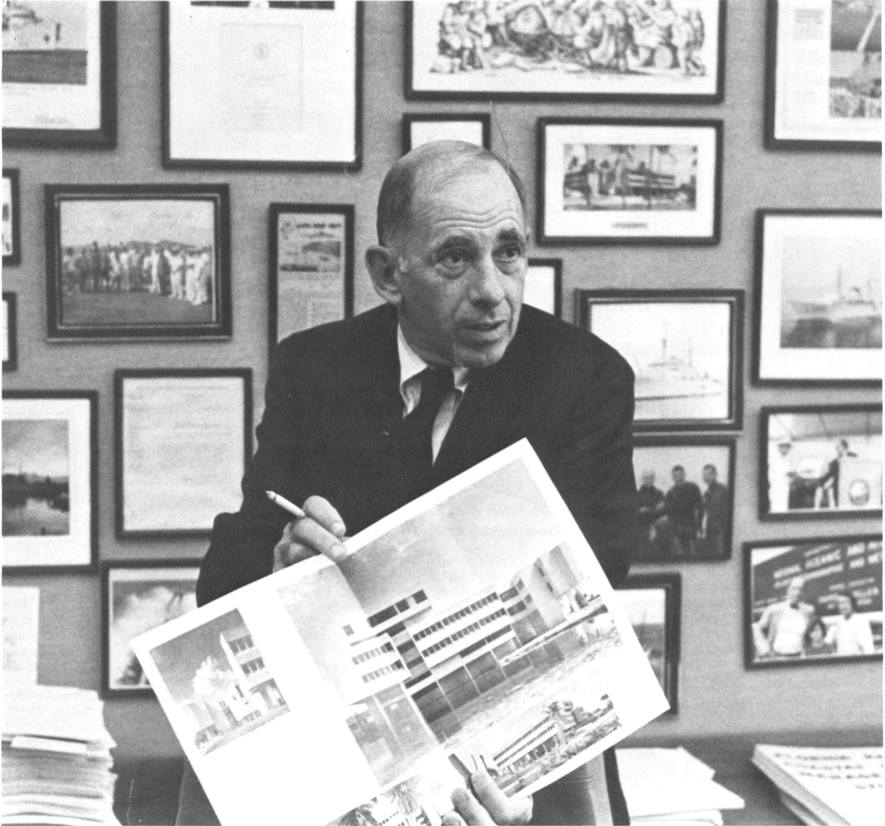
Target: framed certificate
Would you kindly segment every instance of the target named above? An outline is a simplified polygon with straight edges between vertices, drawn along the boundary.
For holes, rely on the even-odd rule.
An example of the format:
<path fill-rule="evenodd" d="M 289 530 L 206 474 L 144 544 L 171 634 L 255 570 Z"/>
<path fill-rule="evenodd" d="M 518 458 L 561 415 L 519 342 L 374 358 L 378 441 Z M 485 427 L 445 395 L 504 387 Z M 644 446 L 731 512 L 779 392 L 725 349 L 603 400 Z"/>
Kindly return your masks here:
<path fill-rule="evenodd" d="M 490 149 L 491 117 L 488 113 L 412 113 L 403 114 L 402 127 L 403 154 L 422 144 L 437 140 L 460 140 Z"/>
<path fill-rule="evenodd" d="M 118 537 L 208 536 L 215 516 L 220 512 L 237 510 L 241 501 L 240 482 L 251 451 L 251 369 L 192 369 L 188 370 L 119 370 L 115 372 L 116 526 Z"/>
<path fill-rule="evenodd" d="M 558 258 L 529 258 L 526 274 L 523 302 L 561 318 L 562 296 L 562 260 Z"/>

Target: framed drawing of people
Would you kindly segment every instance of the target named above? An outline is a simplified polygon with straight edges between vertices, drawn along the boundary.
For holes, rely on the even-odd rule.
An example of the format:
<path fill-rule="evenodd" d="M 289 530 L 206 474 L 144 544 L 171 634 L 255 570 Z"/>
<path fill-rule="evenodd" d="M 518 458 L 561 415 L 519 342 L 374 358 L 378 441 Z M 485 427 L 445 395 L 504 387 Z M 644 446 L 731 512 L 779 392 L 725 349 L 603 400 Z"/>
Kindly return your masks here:
<path fill-rule="evenodd" d="M 850 0 L 771 0 L 768 5 L 766 75 L 765 146 L 777 149 L 825 149 L 881 151 L 881 42 L 882 30 L 881 3 Z"/>
<path fill-rule="evenodd" d="M 881 383 L 882 346 L 882 214 L 874 210 L 785 210 L 763 209 L 756 213 L 756 265 L 753 381 L 757 384 L 877 384 Z"/>
<path fill-rule="evenodd" d="M 2 185 L 2 262 L 4 267 L 17 265 L 21 263 L 19 169 L 3 168 Z"/>
<path fill-rule="evenodd" d="M 562 260 L 558 258 L 533 258 L 528 258 L 528 265 L 526 274 L 523 301 L 530 305 L 559 317 L 561 316 L 562 306 Z"/>
<path fill-rule="evenodd" d="M 4 391 L 2 424 L 3 508 L 2 530 L 5 568 L 24 572 L 93 570 L 97 559 L 97 391 Z"/>
<path fill-rule="evenodd" d="M 3 13 L 3 141 L 6 146 L 77 146 L 107 148 L 116 145 L 116 4 L 112 2 L 85 2 L 81 0 L 55 0 L 38 3 L 5 3 Z"/>
<path fill-rule="evenodd" d="M 492 99 L 545 98 L 670 103 L 712 103 L 722 101 L 725 33 L 725 3 L 719 0 L 669 0 L 655 4 L 637 0 L 600 4 L 537 3 L 469 3 L 423 2 L 406 3 L 406 97 L 412 99 Z"/>
<path fill-rule="evenodd" d="M 460 140 L 478 145 L 487 149 L 491 149 L 491 116 L 487 113 L 416 113 L 412 112 L 403 114 L 402 127 L 402 141 L 404 154 L 421 144 L 436 140 Z"/>

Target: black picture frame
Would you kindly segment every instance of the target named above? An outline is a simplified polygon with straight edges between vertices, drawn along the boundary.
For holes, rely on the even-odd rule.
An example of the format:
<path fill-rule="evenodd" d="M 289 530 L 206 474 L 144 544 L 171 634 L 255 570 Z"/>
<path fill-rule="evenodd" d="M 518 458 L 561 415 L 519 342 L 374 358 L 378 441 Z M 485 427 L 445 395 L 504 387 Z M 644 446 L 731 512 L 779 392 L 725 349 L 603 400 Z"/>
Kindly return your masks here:
<path fill-rule="evenodd" d="M 241 499 L 240 481 L 252 454 L 252 371 L 248 368 L 190 368 L 186 369 L 127 369 L 114 371 L 115 527 L 118 538 L 151 539 L 191 537 L 204 538 L 210 536 L 213 517 L 224 510 L 236 510 Z M 153 383 L 166 382 L 155 390 L 142 389 L 140 399 L 143 408 L 148 400 L 169 415 L 153 417 L 160 420 L 157 442 L 142 437 L 139 459 L 145 467 L 139 471 L 148 477 L 150 484 L 160 477 L 164 480 L 162 493 L 147 491 L 126 478 L 133 471 L 127 467 L 127 440 L 130 424 L 127 420 L 127 382 Z M 183 453 L 190 447 L 186 438 L 180 450 L 170 446 L 172 437 L 182 439 L 190 432 L 205 436 L 207 423 L 214 422 L 219 428 L 227 423 L 227 415 L 241 409 L 243 414 L 240 426 L 235 422 L 210 448 L 213 452 L 212 471 L 226 459 L 238 467 L 222 480 L 209 478 L 210 470 L 204 459 L 191 461 Z M 217 388 L 214 403 L 230 405 L 226 411 L 212 410 L 201 420 L 196 405 L 200 381 L 213 379 L 232 380 L 242 389 L 242 397 L 230 402 L 230 388 Z M 192 475 L 201 467 L 207 478 L 191 480 L 177 491 L 170 481 L 176 478 L 176 470 L 168 461 L 170 448 Z M 129 498 L 143 504 L 149 495 L 160 496 L 150 513 L 135 513 L 127 519 L 127 490 Z M 197 516 L 185 505 L 172 500 L 183 492 L 192 497 L 191 505 L 197 505 L 206 512 Z M 153 456 L 147 461 L 144 453 L 157 453 L 150 445 L 161 444 L 167 448 L 166 458 Z M 182 390 L 191 392 L 188 402 L 176 401 L 173 394 Z M 177 519 L 184 512 L 186 525 L 170 526 L 171 514 Z M 177 425 L 168 418 L 174 414 L 188 419 Z M 201 482 L 205 487 L 197 496 L 193 494 Z M 183 386 L 172 388 L 172 383 L 182 381 Z M 218 499 L 218 504 L 207 501 L 211 497 Z M 173 398 L 164 401 L 163 392 Z M 219 452 L 228 449 L 226 458 Z M 166 508 L 165 518 L 159 508 Z M 241 436 L 242 445 L 235 443 Z M 141 410 L 143 419 L 148 412 Z"/>
<path fill-rule="evenodd" d="M 117 145 L 117 3 L 103 0 L 97 4 L 99 8 L 99 47 L 100 53 L 97 83 L 98 88 L 99 108 L 98 126 L 94 128 L 74 128 L 69 126 L 53 127 L 3 127 L 3 143 L 10 147 L 44 147 L 56 149 L 73 148 L 110 149 Z M 54 118 L 52 111 L 42 113 L 43 122 L 51 123 Z M 47 86 L 60 86 L 64 84 L 51 83 Z"/>
<path fill-rule="evenodd" d="M 502 67 L 494 66 L 495 61 L 485 60 L 486 66 L 473 66 L 470 72 L 455 71 L 449 67 L 427 72 L 427 77 L 419 79 L 416 64 L 420 62 L 417 49 L 419 39 L 416 34 L 415 4 L 405 3 L 405 53 L 404 92 L 407 100 L 537 100 L 541 99 L 562 101 L 676 104 L 681 103 L 711 104 L 722 102 L 724 95 L 725 38 L 726 6 L 724 0 L 711 0 L 707 3 L 695 3 L 694 8 L 702 7 L 708 12 L 715 10 L 715 23 L 708 19 L 701 24 L 706 26 L 705 44 L 715 53 L 707 56 L 706 70 L 713 65 L 713 83 L 701 82 L 702 89 L 684 90 L 686 78 L 680 71 L 672 76 L 672 89 L 668 90 L 665 82 L 634 84 L 634 91 L 626 91 L 622 76 L 618 69 L 609 66 L 597 84 L 572 82 L 570 77 L 574 72 L 540 72 L 551 76 L 548 83 L 531 84 L 527 78 L 533 65 L 539 63 L 549 65 L 550 61 L 538 60 L 545 48 L 537 42 L 525 42 L 525 60 L 509 82 L 492 80 L 484 84 L 472 77 L 466 80 L 461 75 L 481 76 L 488 66 L 492 78 L 502 77 Z M 443 49 L 443 41 L 439 33 L 444 24 L 438 16 L 421 29 L 427 34 L 428 48 Z M 515 64 L 520 62 L 522 48 L 505 34 L 504 52 L 516 55 Z M 624 71 L 628 78 L 638 82 L 643 76 L 639 70 Z M 687 82 L 697 84 L 710 71 L 704 71 Z M 442 76 L 439 83 L 428 83 L 434 73 Z M 427 54 L 423 62 L 430 64 L 431 55 Z M 508 66 L 502 63 L 504 75 Z M 575 66 L 587 65 L 576 61 Z M 439 3 L 440 10 L 447 4 Z M 424 1 L 420 6 L 430 6 Z"/>
<path fill-rule="evenodd" d="M 553 280 L 550 286 L 553 300 L 552 305 L 542 306 L 538 303 L 533 305 L 552 314 L 558 318 L 562 318 L 562 272 L 563 264 L 562 259 L 551 257 L 529 257 L 527 262 L 526 287 L 524 298 L 525 303 L 532 303 L 529 295 L 531 272 L 531 268 L 548 268 L 552 270 Z"/>
<path fill-rule="evenodd" d="M 60 483 L 51 481 L 52 471 L 41 468 L 28 471 L 20 457 L 9 455 L 19 444 L 4 427 L 4 467 L 17 466 L 21 469 L 15 478 L 4 478 L 4 523 L 7 507 L 26 506 L 31 498 L 47 503 L 34 518 L 45 521 L 52 511 L 69 514 L 64 520 L 67 533 L 63 534 L 50 525 L 48 531 L 4 534 L 4 571 L 27 574 L 88 572 L 95 571 L 98 559 L 98 392 L 93 390 L 3 390 L 4 423 L 14 418 L 18 421 L 66 420 L 66 429 L 77 431 L 68 440 L 63 451 L 68 472 L 63 487 L 58 490 Z M 36 446 L 47 449 L 47 461 L 56 461 L 62 445 L 58 437 L 54 446 L 44 433 L 38 437 L 33 435 L 21 442 L 27 450 Z M 54 552 L 69 554 L 68 561 L 34 561 L 38 553 L 49 555 Z M 32 403 L 30 409 L 16 411 L 15 402 Z M 77 547 L 64 549 L 65 536 L 74 536 L 69 542 Z M 19 497 L 15 494 L 17 481 L 23 489 Z M 27 496 L 30 488 L 36 496 Z"/>
<path fill-rule="evenodd" d="M 537 244 L 543 245 L 716 245 L 720 239 L 722 187 L 723 120 L 541 117 L 537 122 Z M 659 200 L 666 208 L 652 209 L 653 200 Z M 590 157 L 591 150 L 604 158 Z M 565 154 L 572 154 L 567 164 Z"/>
<path fill-rule="evenodd" d="M 654 563 L 719 561 L 731 558 L 734 520 L 735 485 L 735 438 L 730 436 L 637 434 L 634 444 L 634 467 L 640 499 L 640 543 L 633 558 L 635 563 Z M 694 483 L 701 495 L 702 513 L 697 524 L 699 532 L 689 537 L 685 551 L 678 530 L 672 524 L 664 498 L 663 484 L 658 489 L 662 497 L 643 492 L 643 472 L 650 471 L 655 474 L 654 482 L 656 488 L 665 471 L 671 471 L 678 464 L 684 467 L 686 483 Z M 716 470 L 715 480 L 726 488 L 717 495 L 725 497 L 725 520 L 714 518 L 711 526 L 708 490 L 702 486 L 709 481 L 702 476 L 703 467 L 713 464 Z M 694 450 L 698 451 L 691 461 L 685 457 Z M 660 455 L 652 456 L 656 447 Z M 728 467 L 722 468 L 723 458 Z M 724 525 L 715 524 L 724 521 Z"/>
<path fill-rule="evenodd" d="M 624 355 L 636 373 L 636 411 L 634 426 L 636 432 L 741 430 L 743 406 L 743 338 L 744 290 L 595 290 L 577 289 L 575 295 L 575 317 L 578 325 L 600 336 Z M 710 375 L 709 368 L 694 368 L 693 363 L 699 352 L 711 353 L 711 342 L 693 339 L 705 331 L 719 339 L 727 365 L 712 363 L 717 373 Z M 635 307 L 628 315 L 636 315 L 637 322 L 611 317 L 604 323 L 593 324 L 592 308 L 606 306 Z M 661 355 L 629 336 L 649 336 L 655 328 L 661 335 Z M 675 357 L 667 349 L 672 343 L 673 327 L 678 321 L 681 329 L 688 329 L 690 334 L 677 340 L 683 352 Z M 693 309 L 690 320 L 680 322 L 678 310 L 669 319 L 660 315 L 663 305 Z M 700 403 L 705 397 L 709 415 L 686 415 L 682 412 L 693 398 Z M 715 314 L 718 307 L 726 309 L 726 330 L 719 326 Z M 712 400 L 724 395 L 724 410 L 721 401 L 714 405 Z M 673 373 L 681 371 L 676 377 L 678 386 L 672 387 Z M 664 416 L 662 410 L 668 404 L 673 412 Z M 655 312 L 645 305 L 657 305 Z M 721 391 L 714 392 L 717 383 Z"/>
<path fill-rule="evenodd" d="M 881 210 L 773 209 L 757 209 L 755 217 L 755 262 L 752 383 L 757 386 L 859 386 L 872 387 L 881 386 L 881 304 L 876 305 L 876 297 L 881 296 Z M 784 266 L 793 266 L 796 287 L 803 290 L 803 301 L 789 301 L 784 286 Z M 850 265 L 864 269 L 864 273 L 855 275 L 847 289 L 844 284 L 844 268 Z M 788 303 L 798 307 L 789 333 L 784 332 Z M 860 229 L 869 219 L 877 219 L 878 226 Z M 784 336 L 794 339 L 785 345 Z M 817 278 L 821 268 L 828 270 Z M 824 296 L 838 296 L 827 301 Z"/>
<path fill-rule="evenodd" d="M 5 213 L 8 205 L 9 215 L 3 215 L 4 252 L 2 258 L 3 267 L 16 266 L 21 263 L 20 196 L 20 174 L 18 169 L 3 167 L 3 175 L 4 181 L 9 180 L 9 202 L 2 205 Z M 8 241 L 9 253 L 5 251 Z M 7 236 L 7 225 L 8 227 L 8 240 Z"/>
<path fill-rule="evenodd" d="M 3 372 L 12 372 L 17 370 L 17 293 L 4 291 L 2 295 L 5 317 L 6 339 L 6 356 L 3 360 L 2 365 Z"/>
<path fill-rule="evenodd" d="M 354 237 L 355 207 L 351 204 L 270 203 L 268 213 L 268 295 L 269 299 L 268 322 L 268 338 L 270 351 L 275 348 L 280 339 L 298 331 L 329 321 L 345 319 L 353 315 L 354 289 Z M 312 231 L 327 237 L 338 230 L 337 222 L 341 221 L 340 238 L 332 240 L 332 253 L 328 247 L 329 241 L 313 241 L 314 252 L 305 253 L 294 249 L 287 254 L 290 258 L 309 256 L 315 260 L 305 262 L 293 261 L 285 266 L 295 273 L 300 271 L 321 277 L 325 274 L 341 277 L 340 291 L 332 303 L 323 293 L 328 291 L 329 284 L 316 291 L 317 300 L 314 305 L 307 302 L 304 318 L 293 324 L 282 324 L 280 314 L 285 302 L 282 298 L 281 257 L 282 251 L 280 245 L 281 221 L 286 216 L 304 216 L 305 220 L 312 216 Z M 327 269 L 329 262 L 338 260 L 336 269 Z M 299 285 L 293 281 L 289 287 L 295 291 Z M 325 243 L 326 249 L 316 246 Z M 291 227 L 292 234 L 299 228 Z M 336 246 L 339 253 L 333 254 Z"/>
<path fill-rule="evenodd" d="M 49 341 L 219 339 L 231 338 L 232 321 L 229 186 L 225 184 L 54 184 L 44 186 L 45 215 L 47 306 L 47 337 Z M 101 225 L 102 219 L 107 236 L 101 245 L 88 228 Z M 147 207 L 156 203 L 155 226 L 145 227 Z M 111 323 L 96 321 L 102 312 L 117 312 L 121 318 Z M 180 238 L 183 225 L 194 231 L 199 223 L 200 238 Z M 80 214 L 84 226 L 78 226 L 74 217 L 66 218 L 62 214 Z M 158 256 L 156 267 L 144 266 L 155 252 Z M 137 237 L 143 232 L 156 232 L 156 237 Z M 133 239 L 128 245 L 119 245 L 119 238 Z M 119 263 L 116 271 L 111 262 L 112 254 Z"/>
<path fill-rule="evenodd" d="M 655 673 L 670 707 L 668 713 L 674 715 L 678 713 L 678 681 L 680 662 L 681 626 L 681 574 L 673 572 L 632 574 L 616 589 L 616 593 L 623 591 L 662 591 L 664 601 L 664 626 L 658 631 L 656 622 L 651 629 L 645 628 L 646 623 L 637 623 L 631 615 L 631 623 Z M 624 605 L 625 610 L 630 614 L 629 606 Z"/>
<path fill-rule="evenodd" d="M 412 130 L 413 124 L 432 123 L 441 123 L 441 134 L 436 135 L 433 139 L 446 139 L 445 124 L 468 122 L 477 124 L 481 131 L 481 146 L 487 149 L 491 149 L 491 114 L 482 112 L 442 112 L 438 113 L 412 112 L 403 113 L 401 129 L 402 151 L 404 155 L 414 148 Z M 464 138 L 453 138 L 461 140 Z"/>
<path fill-rule="evenodd" d="M 762 521 L 811 520 L 875 517 L 882 514 L 882 467 L 881 454 L 882 408 L 877 404 L 820 405 L 764 406 L 760 409 L 759 516 Z M 858 427 L 866 434 L 862 446 L 856 437 L 861 434 L 843 430 Z M 839 507 L 839 500 L 844 497 L 852 507 Z M 842 440 L 848 443 L 844 453 L 840 453 Z"/>
<path fill-rule="evenodd" d="M 743 543 L 743 612 L 744 664 L 746 669 L 759 669 L 830 664 L 882 658 L 882 536 L 874 534 L 824 536 L 798 539 L 788 538 Z M 771 615 L 763 628 L 756 625 L 763 622 L 765 608 L 786 602 L 788 589 L 797 577 L 804 581 L 796 609 L 806 617 L 810 626 L 819 618 L 825 629 L 823 641 L 812 640 L 808 627 L 803 637 L 802 651 L 776 653 L 773 648 L 777 638 L 771 640 Z M 823 619 L 830 616 L 837 623 L 839 596 L 848 592 L 854 595 L 857 610 L 863 608 L 879 617 L 869 622 L 873 646 L 872 653 L 838 653 L 838 641 L 829 643 L 832 650 L 827 650 L 825 633 L 833 627 Z M 783 648 L 794 642 L 787 637 L 781 644 Z M 808 606 L 812 611 L 798 607 L 798 603 Z"/>
<path fill-rule="evenodd" d="M 132 560 L 109 560 L 101 563 L 102 618 L 102 663 L 101 696 L 105 698 L 116 697 L 151 697 L 155 695 L 150 685 L 139 682 L 129 686 L 117 675 L 111 673 L 115 665 L 113 661 L 119 652 L 119 645 L 113 640 L 115 619 L 118 619 L 113 591 L 115 573 L 119 572 L 124 574 L 120 581 L 126 582 L 125 573 L 137 574 L 142 571 L 145 575 L 144 584 L 149 585 L 158 583 L 156 576 L 152 579 L 151 572 L 183 570 L 193 572 L 192 583 L 193 589 L 185 595 L 194 595 L 194 606 L 187 606 L 187 610 L 195 609 L 195 593 L 200 564 L 199 560 L 175 559 Z M 168 621 L 181 614 L 176 612 L 184 607 L 184 595 L 176 594 L 163 606 L 167 614 L 163 621 Z M 142 672 L 140 667 L 133 655 L 135 672 Z M 149 627 L 139 626 L 137 633 L 149 630 Z M 128 582 L 139 582 L 134 576 Z M 131 634 L 125 642 L 129 642 L 135 634 Z M 169 615 L 170 607 L 174 611 Z"/>

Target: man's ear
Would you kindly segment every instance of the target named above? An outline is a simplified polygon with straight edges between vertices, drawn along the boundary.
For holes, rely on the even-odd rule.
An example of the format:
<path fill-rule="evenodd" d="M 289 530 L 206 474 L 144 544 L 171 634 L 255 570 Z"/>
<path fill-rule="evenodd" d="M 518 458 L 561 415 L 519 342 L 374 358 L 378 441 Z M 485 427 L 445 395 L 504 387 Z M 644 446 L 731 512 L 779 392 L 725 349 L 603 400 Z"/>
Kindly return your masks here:
<path fill-rule="evenodd" d="M 376 291 L 385 301 L 395 305 L 399 304 L 402 298 L 400 287 L 397 257 L 391 250 L 382 246 L 375 245 L 368 248 L 365 255 L 365 262 Z"/>

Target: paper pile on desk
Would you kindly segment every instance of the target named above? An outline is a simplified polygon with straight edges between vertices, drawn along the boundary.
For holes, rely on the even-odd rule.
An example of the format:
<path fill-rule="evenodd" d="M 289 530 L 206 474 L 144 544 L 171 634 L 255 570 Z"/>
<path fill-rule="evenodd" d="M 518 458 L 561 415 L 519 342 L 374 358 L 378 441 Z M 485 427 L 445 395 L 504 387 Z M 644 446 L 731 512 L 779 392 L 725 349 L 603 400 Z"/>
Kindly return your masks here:
<path fill-rule="evenodd" d="M 619 772 L 631 820 L 633 824 L 664 822 L 687 824 L 723 824 L 721 809 L 739 809 L 744 807 L 744 800 L 713 780 L 714 770 L 682 747 L 674 748 L 632 748 L 618 749 L 617 756 Z"/>
<path fill-rule="evenodd" d="M 795 747 L 757 744 L 751 761 L 776 784 L 783 803 L 805 823 L 833 826 L 865 824 L 879 822 L 885 807 L 885 787 L 883 783 L 883 747 L 858 747 L 838 748 Z"/>

